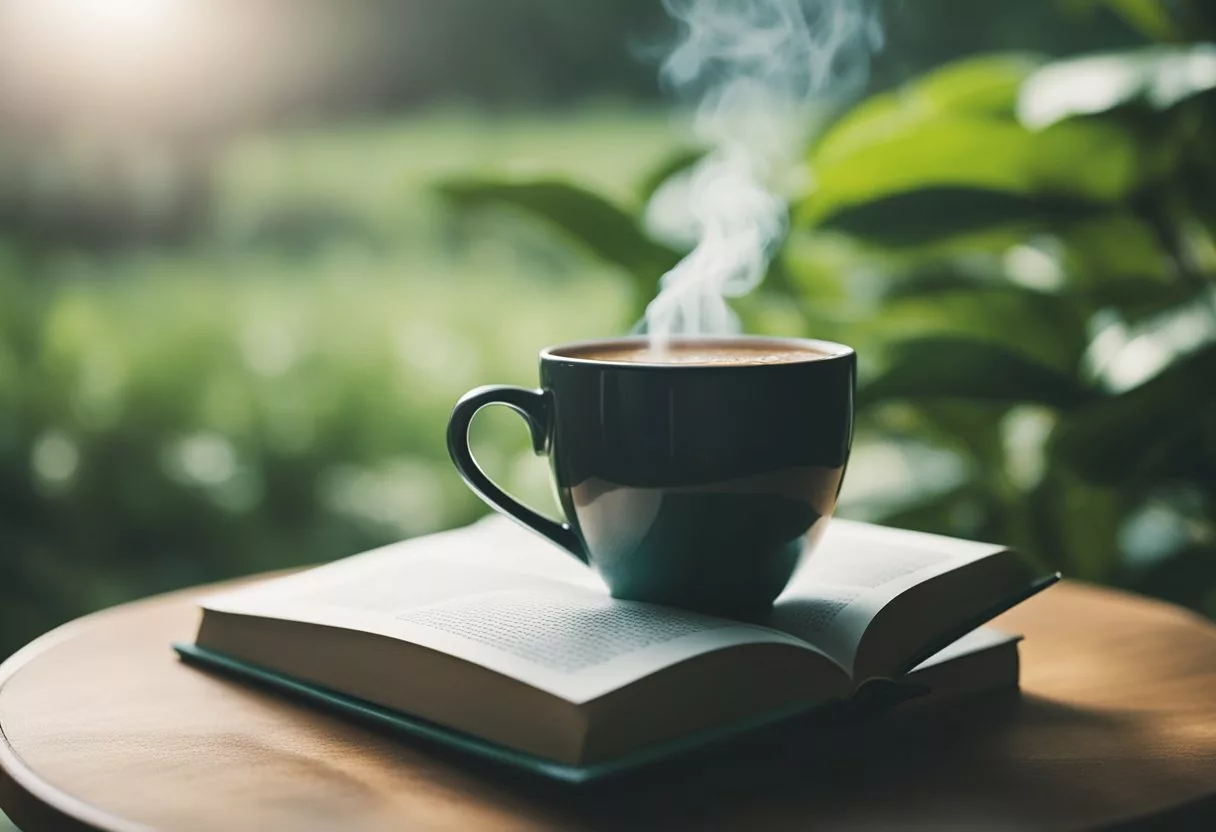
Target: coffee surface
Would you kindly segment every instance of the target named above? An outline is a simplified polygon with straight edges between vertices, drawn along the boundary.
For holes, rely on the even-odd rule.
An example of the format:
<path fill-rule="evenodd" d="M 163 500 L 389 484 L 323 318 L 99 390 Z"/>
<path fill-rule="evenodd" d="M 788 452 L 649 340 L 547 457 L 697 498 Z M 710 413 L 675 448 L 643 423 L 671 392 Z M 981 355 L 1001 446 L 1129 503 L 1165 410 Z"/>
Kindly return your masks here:
<path fill-rule="evenodd" d="M 701 342 L 667 344 L 661 347 L 634 343 L 597 345 L 570 352 L 573 357 L 593 360 L 634 363 L 696 365 L 762 365 L 804 362 L 829 357 L 829 353 L 811 348 L 780 343 L 767 343 L 756 341 L 740 341 L 717 344 Z"/>

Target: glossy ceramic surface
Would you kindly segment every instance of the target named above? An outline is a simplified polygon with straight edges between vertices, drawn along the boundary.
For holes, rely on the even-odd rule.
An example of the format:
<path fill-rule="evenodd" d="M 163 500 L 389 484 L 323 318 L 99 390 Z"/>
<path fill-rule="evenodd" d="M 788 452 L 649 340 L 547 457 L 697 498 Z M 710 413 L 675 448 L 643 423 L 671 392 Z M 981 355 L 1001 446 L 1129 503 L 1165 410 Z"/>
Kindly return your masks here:
<path fill-rule="evenodd" d="M 580 358 L 584 344 L 552 348 L 540 354 L 541 390 L 499 387 L 479 388 L 463 398 L 454 411 L 448 438 L 454 462 L 472 488 L 496 508 L 558 543 L 591 565 L 604 577 L 614 596 L 720 613 L 745 614 L 765 608 L 782 591 L 806 550 L 804 535 L 813 544 L 834 510 L 852 439 L 855 354 L 848 347 L 824 342 L 749 338 L 779 346 L 801 345 L 822 354 L 812 360 L 762 365 L 704 365 L 621 363 Z M 537 451 L 549 454 L 557 493 L 568 523 L 555 523 L 518 504 L 485 477 L 467 451 L 467 426 L 476 410 L 496 402 L 515 408 L 529 423 Z"/>

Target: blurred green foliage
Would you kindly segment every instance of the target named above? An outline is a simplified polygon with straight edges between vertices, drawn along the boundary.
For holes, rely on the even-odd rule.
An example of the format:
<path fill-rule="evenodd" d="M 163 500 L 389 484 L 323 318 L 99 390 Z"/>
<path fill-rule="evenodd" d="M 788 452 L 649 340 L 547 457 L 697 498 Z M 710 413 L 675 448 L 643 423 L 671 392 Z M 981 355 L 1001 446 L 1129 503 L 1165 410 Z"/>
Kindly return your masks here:
<path fill-rule="evenodd" d="M 1071 6 L 1106 6 L 1143 33 L 1146 43 L 1126 50 L 1061 59 L 1002 53 L 968 57 L 866 99 L 821 129 L 806 152 L 813 183 L 789 203 L 794 227 L 761 292 L 738 303 L 750 330 L 809 334 L 856 345 L 862 361 L 858 446 L 842 498 L 844 512 L 900 526 L 1009 543 L 1068 576 L 1142 589 L 1216 616 L 1216 164 L 1216 30 L 1208 5 L 1112 0 Z M 461 206 L 495 201 L 534 215 L 632 275 L 637 287 L 654 287 L 668 253 L 648 236 L 640 204 L 656 178 L 678 178 L 691 157 L 682 152 L 613 209 L 581 188 L 520 178 L 441 185 Z M 635 291 L 635 316 L 651 292 Z"/>
<path fill-rule="evenodd" d="M 627 45 L 649 54 L 659 4 L 534 2 L 491 9 L 484 2 L 307 4 L 262 0 L 257 24 L 278 31 L 275 7 L 313 34 L 282 28 L 281 69 L 249 84 L 287 84 L 277 107 L 246 123 L 232 112 L 196 135 L 100 129 L 36 96 L 35 122 L 6 121 L 0 134 L 0 657 L 65 618 L 149 592 L 349 554 L 372 545 L 465 522 L 485 511 L 450 470 L 440 439 L 449 406 L 468 386 L 489 381 L 531 383 L 535 350 L 550 342 L 624 332 L 634 321 L 681 245 L 655 235 L 642 210 L 650 196 L 678 179 L 700 150 L 679 145 L 667 113 L 639 111 L 636 100 L 653 96 L 654 64 L 629 59 Z M 748 329 L 841 339 L 861 349 L 864 405 L 842 511 L 899 525 L 1011 542 L 1070 575 L 1130 586 L 1213 612 L 1212 218 L 1213 206 L 1210 4 L 1140 0 L 1066 0 L 1060 3 L 885 2 L 888 45 L 876 62 L 871 97 L 824 127 L 807 151 L 813 186 L 790 200 L 795 227 L 761 292 L 738 302 Z M 511 414 L 487 413 L 474 428 L 478 454 L 496 477 L 537 504 L 549 501 L 546 473 Z M 538 115 L 469 115 L 468 102 L 546 102 L 618 92 L 635 102 Z M 335 114 L 376 114 L 341 126 L 249 132 L 251 125 Z M 449 108 L 421 119 L 384 119 L 388 107 L 437 100 Z M 227 101 L 220 83 L 180 102 L 190 115 Z M 1096 47 L 1128 47 L 1118 54 L 1059 60 Z M 307 69 L 315 46 L 330 69 Z"/>
<path fill-rule="evenodd" d="M 534 384 L 536 351 L 549 343 L 615 333 L 627 323 L 629 286 L 616 274 L 522 220 L 463 221 L 422 188 L 436 172 L 538 168 L 569 176 L 594 157 L 593 186 L 607 189 L 643 170 L 643 161 L 672 142 L 666 118 L 590 110 L 562 121 L 523 117 L 500 123 L 455 114 L 344 130 L 300 131 L 236 143 L 218 170 L 213 224 L 194 246 L 94 251 L 12 237 L 0 244 L 0 656 L 69 617 L 144 594 L 259 570 L 327 560 L 408 536 L 467 523 L 486 510 L 455 475 L 441 440 L 451 406 L 468 388 L 490 381 Z M 524 426 L 507 413 L 487 413 L 473 426 L 477 457 L 514 491 L 543 507 L 550 501 L 545 464 L 531 454 Z"/>
<path fill-rule="evenodd" d="M 549 339 L 578 337 L 595 312 L 564 328 L 565 310 L 590 301 L 594 311 L 619 306 L 612 291 L 537 291 L 528 305 L 517 302 L 527 283 L 431 271 L 426 282 L 363 281 L 322 266 L 315 274 L 266 275 L 264 263 L 224 262 L 230 284 L 197 278 L 221 264 L 196 263 L 200 276 L 164 275 L 165 264 L 151 262 L 139 281 L 76 283 L 59 290 L 22 337 L 6 327 L 0 395 L 4 401 L 3 550 L 24 555 L 5 559 L 5 623 L 26 631 L 47 619 L 47 599 L 59 602 L 58 616 L 161 589 L 360 550 L 381 542 L 472 521 L 482 508 L 450 471 L 440 438 L 453 400 L 487 378 L 529 381 L 536 349 Z M 523 446 L 500 423 L 498 431 L 480 435 L 482 453 L 511 479 Z M 310 280 L 309 293 L 296 292 L 290 280 Z M 452 292 L 444 279 L 460 281 L 462 292 Z M 599 328 L 615 324 L 607 313 Z M 504 305 L 516 311 L 503 321 Z"/>

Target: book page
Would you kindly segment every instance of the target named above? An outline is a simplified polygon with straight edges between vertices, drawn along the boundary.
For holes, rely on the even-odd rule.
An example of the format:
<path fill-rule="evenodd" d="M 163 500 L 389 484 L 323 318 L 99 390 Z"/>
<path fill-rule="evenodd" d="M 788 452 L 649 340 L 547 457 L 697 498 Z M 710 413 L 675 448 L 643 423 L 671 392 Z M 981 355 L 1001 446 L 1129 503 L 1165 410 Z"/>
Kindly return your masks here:
<path fill-rule="evenodd" d="M 202 602 L 209 609 L 365 631 L 435 649 L 485 667 L 576 703 L 593 699 L 671 665 L 708 652 L 742 644 L 785 643 L 810 653 L 816 651 L 782 631 L 654 605 L 612 599 L 591 571 L 555 547 L 520 530 L 520 537 L 507 534 L 500 524 L 487 522 L 465 529 L 403 543 Z"/>
<path fill-rule="evenodd" d="M 1008 643 L 1015 643 L 1021 640 L 1022 636 L 985 626 L 972 631 L 931 656 L 916 666 L 911 672 L 913 673 L 946 663 Z"/>
<path fill-rule="evenodd" d="M 880 610 L 905 590 L 931 578 L 979 559 L 1005 550 L 999 546 L 833 519 L 816 548 L 807 558 L 775 605 L 768 625 L 796 636 L 815 646 L 851 672 L 863 633 Z"/>

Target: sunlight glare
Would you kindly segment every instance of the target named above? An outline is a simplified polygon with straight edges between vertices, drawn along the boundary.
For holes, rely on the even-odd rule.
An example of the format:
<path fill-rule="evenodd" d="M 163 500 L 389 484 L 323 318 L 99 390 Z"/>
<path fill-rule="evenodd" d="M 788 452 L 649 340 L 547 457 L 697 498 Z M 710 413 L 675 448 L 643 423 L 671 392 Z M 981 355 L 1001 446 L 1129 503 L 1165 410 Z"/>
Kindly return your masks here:
<path fill-rule="evenodd" d="M 84 64 L 146 64 L 149 58 L 166 56 L 178 47 L 180 39 L 188 30 L 188 7 L 194 4 L 189 0 L 17 0 L 15 9 L 19 30 L 30 40 L 38 43 L 45 53 Z"/>
<path fill-rule="evenodd" d="M 66 34 L 74 32 L 87 33 L 98 39 L 122 38 L 127 39 L 144 39 L 157 36 L 174 24 L 174 19 L 183 6 L 182 0 L 24 0 L 25 14 L 34 22 L 49 29 L 57 29 Z"/>

